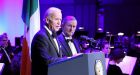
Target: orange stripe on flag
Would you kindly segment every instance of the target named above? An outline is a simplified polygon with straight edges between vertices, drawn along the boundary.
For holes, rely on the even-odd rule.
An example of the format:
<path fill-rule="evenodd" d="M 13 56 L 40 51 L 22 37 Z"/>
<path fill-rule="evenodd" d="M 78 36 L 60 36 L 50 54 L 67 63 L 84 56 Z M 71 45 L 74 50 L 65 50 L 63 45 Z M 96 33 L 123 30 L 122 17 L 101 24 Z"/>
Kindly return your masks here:
<path fill-rule="evenodd" d="M 23 40 L 23 46 L 22 51 L 21 64 L 21 73 L 20 71 L 21 74 L 19 75 L 31 75 L 31 61 L 30 57 L 28 44 L 26 38 L 26 36 Z"/>

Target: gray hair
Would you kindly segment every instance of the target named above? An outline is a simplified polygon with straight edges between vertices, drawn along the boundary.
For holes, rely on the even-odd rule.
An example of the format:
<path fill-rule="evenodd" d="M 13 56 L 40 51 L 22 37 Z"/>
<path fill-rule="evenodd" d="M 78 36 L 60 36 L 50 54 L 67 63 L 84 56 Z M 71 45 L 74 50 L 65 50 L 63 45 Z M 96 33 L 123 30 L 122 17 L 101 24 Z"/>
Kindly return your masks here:
<path fill-rule="evenodd" d="M 72 21 L 73 20 L 77 21 L 75 17 L 73 16 L 67 16 L 63 19 L 62 24 L 62 26 L 66 24 L 68 20 L 69 21 Z"/>
<path fill-rule="evenodd" d="M 43 20 L 45 23 L 46 18 L 47 18 L 51 19 L 53 14 L 56 12 L 61 12 L 61 9 L 55 7 L 51 7 L 47 9 L 44 16 Z"/>

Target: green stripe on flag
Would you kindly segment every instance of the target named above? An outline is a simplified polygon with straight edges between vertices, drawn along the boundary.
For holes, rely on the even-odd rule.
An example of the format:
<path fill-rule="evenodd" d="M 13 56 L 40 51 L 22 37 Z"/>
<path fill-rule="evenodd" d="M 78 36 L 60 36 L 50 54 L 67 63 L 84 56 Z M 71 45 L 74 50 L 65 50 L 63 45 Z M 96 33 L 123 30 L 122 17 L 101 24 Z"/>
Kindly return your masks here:
<path fill-rule="evenodd" d="M 38 0 L 31 0 L 30 4 L 31 2 L 31 17 L 33 13 L 37 10 L 38 6 Z"/>
<path fill-rule="evenodd" d="M 38 0 L 23 0 L 23 7 L 22 14 L 22 18 L 24 22 L 27 26 L 28 30 L 29 28 L 30 22 L 30 18 L 37 9 L 38 7 Z"/>

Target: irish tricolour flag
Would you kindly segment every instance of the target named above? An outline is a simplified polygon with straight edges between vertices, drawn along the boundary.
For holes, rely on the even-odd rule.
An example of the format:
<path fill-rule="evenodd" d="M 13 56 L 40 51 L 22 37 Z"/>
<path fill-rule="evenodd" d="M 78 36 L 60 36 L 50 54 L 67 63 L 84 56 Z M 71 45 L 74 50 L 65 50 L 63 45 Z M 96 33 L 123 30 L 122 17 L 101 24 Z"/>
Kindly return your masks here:
<path fill-rule="evenodd" d="M 24 33 L 23 46 L 22 50 L 21 65 L 21 70 L 20 75 L 31 75 L 31 57 L 30 59 L 31 51 L 30 53 L 31 49 L 31 42 L 33 38 L 33 37 L 36 33 L 37 32 L 39 31 L 40 27 L 40 15 L 39 4 L 39 0 L 23 0 L 22 16 L 22 17 L 24 24 Z"/>

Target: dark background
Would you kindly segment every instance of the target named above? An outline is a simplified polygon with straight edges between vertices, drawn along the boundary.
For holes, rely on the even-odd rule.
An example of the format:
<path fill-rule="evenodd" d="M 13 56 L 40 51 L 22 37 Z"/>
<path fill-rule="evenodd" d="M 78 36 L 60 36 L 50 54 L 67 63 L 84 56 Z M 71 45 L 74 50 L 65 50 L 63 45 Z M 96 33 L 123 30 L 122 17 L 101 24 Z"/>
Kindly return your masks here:
<path fill-rule="evenodd" d="M 113 33 L 113 34 L 117 34 L 119 32 L 123 32 L 127 35 L 131 35 L 137 31 L 140 30 L 140 0 L 40 0 L 40 5 L 41 17 L 41 21 L 42 21 L 44 14 L 45 10 L 50 7 L 52 6 L 57 7 L 61 9 L 62 9 L 63 17 L 67 16 L 68 15 L 72 15 L 76 17 L 78 21 L 78 27 L 82 26 L 82 27 L 86 28 L 84 29 L 90 33 L 88 35 L 92 37 L 96 35 L 95 34 L 97 30 L 98 25 L 97 22 L 97 12 L 100 7 L 102 7 L 104 10 L 103 15 L 104 13 L 104 31 L 109 31 Z"/>

